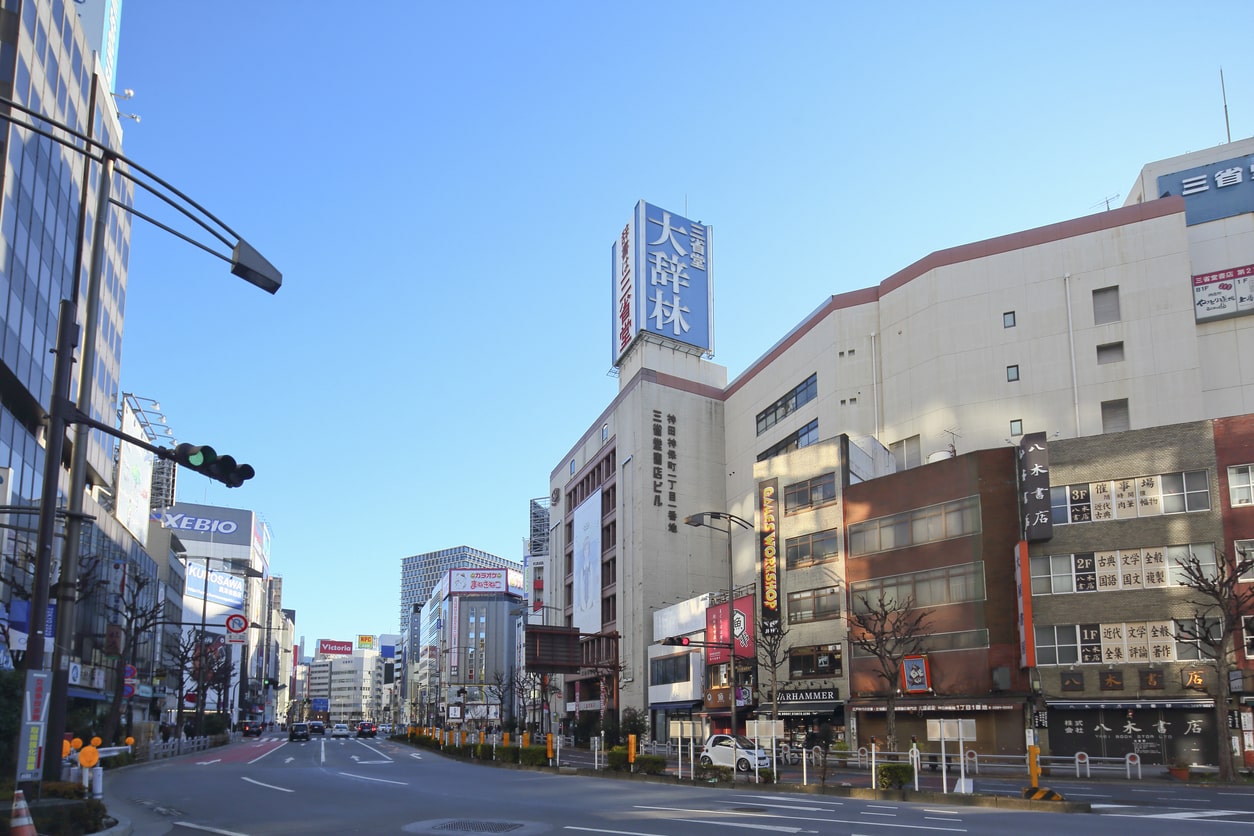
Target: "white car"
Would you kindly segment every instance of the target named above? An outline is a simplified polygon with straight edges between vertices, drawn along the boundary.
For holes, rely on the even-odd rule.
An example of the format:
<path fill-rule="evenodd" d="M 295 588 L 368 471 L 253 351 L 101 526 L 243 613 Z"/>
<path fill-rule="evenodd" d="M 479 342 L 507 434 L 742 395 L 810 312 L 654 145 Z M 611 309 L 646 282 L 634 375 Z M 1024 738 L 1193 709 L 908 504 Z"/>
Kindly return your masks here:
<path fill-rule="evenodd" d="M 350 737 L 350 731 L 348 726 L 342 723 L 338 723 L 333 726 L 331 733 L 331 738 L 342 737 L 346 738 Z"/>
<path fill-rule="evenodd" d="M 748 772 L 754 769 L 770 768 L 770 761 L 766 752 L 746 737 L 738 734 L 735 738 L 735 749 L 733 753 L 733 737 L 728 734 L 714 734 L 707 739 L 699 756 L 699 761 L 703 766 L 715 765 L 735 768 L 738 772 Z"/>

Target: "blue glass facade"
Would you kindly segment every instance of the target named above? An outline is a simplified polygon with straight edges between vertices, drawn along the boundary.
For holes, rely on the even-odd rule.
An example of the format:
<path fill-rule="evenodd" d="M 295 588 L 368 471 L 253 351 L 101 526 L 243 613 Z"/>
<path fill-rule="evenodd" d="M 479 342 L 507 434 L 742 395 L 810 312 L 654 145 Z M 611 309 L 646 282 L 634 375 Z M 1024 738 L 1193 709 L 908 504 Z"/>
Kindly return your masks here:
<path fill-rule="evenodd" d="M 78 151 L 24 128 L 0 122 L 0 367 L 0 468 L 9 468 L 8 504 L 37 510 L 43 480 L 45 417 L 51 406 L 58 310 L 61 299 L 76 300 L 82 335 L 97 191 L 101 185 L 99 168 Z M 111 91 L 101 83 L 93 114 L 90 106 L 94 64 L 91 35 L 83 31 L 76 4 L 67 0 L 0 0 L 0 94 L 121 152 L 122 136 Z M 80 553 L 93 590 L 80 604 L 73 653 L 91 665 L 105 662 L 99 640 L 114 606 L 120 576 L 153 578 L 151 594 L 156 595 L 156 564 L 113 517 L 88 497 L 83 510 L 98 520 L 84 527 Z M 106 227 L 100 288 L 100 319 L 90 405 L 91 417 L 110 424 L 116 421 L 131 218 L 128 213 L 112 208 Z M 0 546 L 7 568 L 0 580 L 0 605 L 30 589 L 36 522 L 34 514 L 9 513 Z M 113 479 L 113 438 L 93 430 L 87 446 L 88 484 L 110 486 Z M 120 203 L 131 206 L 134 190 L 127 179 L 115 178 L 110 195 Z M 82 269 L 75 273 L 76 247 L 81 219 L 86 239 Z M 62 468 L 59 503 L 64 506 L 69 474 Z M 71 397 L 78 396 L 78 378 L 71 383 Z"/>

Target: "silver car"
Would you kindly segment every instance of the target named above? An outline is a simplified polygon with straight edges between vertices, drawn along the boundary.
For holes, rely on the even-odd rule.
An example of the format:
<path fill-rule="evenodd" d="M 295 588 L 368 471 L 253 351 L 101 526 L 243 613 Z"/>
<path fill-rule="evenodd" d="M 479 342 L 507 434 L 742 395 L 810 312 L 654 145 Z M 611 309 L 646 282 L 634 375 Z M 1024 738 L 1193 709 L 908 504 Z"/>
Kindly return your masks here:
<path fill-rule="evenodd" d="M 342 737 L 346 738 L 350 737 L 350 731 L 348 726 L 343 723 L 338 723 L 333 726 L 331 733 L 331 738 Z"/>
<path fill-rule="evenodd" d="M 703 766 L 715 765 L 735 768 L 738 772 L 748 772 L 755 769 L 770 768 L 770 761 L 766 752 L 757 746 L 745 736 L 737 735 L 733 747 L 733 737 L 728 734 L 714 734 L 707 739 L 699 756 L 699 761 Z"/>

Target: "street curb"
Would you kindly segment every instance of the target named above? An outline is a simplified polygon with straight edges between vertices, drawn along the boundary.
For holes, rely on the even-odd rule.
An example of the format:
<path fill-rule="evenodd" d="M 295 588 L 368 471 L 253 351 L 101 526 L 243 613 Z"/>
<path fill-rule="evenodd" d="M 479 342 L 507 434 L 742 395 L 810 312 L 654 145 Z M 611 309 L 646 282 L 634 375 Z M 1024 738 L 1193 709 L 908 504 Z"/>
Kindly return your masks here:
<path fill-rule="evenodd" d="M 117 822 L 112 826 L 97 832 L 91 836 L 130 836 L 133 832 L 133 826 L 129 819 L 120 816 L 112 815 L 108 817 Z"/>

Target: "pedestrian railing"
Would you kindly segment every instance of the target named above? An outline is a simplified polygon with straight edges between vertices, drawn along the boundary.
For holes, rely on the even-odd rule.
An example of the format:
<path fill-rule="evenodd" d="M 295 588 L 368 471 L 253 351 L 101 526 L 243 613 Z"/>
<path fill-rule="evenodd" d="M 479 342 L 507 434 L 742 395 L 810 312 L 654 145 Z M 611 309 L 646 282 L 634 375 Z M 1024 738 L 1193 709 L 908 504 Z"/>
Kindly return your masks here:
<path fill-rule="evenodd" d="M 948 772 L 958 772 L 961 766 L 968 775 L 1028 775 L 1028 755 L 1002 755 L 981 753 L 969 748 L 962 756 L 957 752 L 946 752 L 942 765 L 940 753 L 919 751 L 919 768 L 935 772 L 943 768 Z M 1076 777 L 1092 777 L 1093 772 L 1122 773 L 1129 779 L 1142 779 L 1142 758 L 1135 752 L 1123 756 L 1099 757 L 1079 752 L 1073 755 L 1039 755 L 1039 766 L 1058 773 L 1074 771 Z M 910 762 L 910 752 L 889 752 L 877 750 L 875 754 L 876 762 L 895 761 Z M 865 746 L 857 750 L 855 759 L 850 760 L 858 769 L 871 768 L 871 753 Z M 964 757 L 965 763 L 959 761 Z"/>
<path fill-rule="evenodd" d="M 154 761 L 183 754 L 201 751 L 209 749 L 212 744 L 212 737 L 208 736 L 173 739 L 165 742 L 154 740 L 149 743 L 147 747 L 135 747 L 135 753 L 138 760 Z"/>

